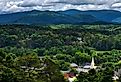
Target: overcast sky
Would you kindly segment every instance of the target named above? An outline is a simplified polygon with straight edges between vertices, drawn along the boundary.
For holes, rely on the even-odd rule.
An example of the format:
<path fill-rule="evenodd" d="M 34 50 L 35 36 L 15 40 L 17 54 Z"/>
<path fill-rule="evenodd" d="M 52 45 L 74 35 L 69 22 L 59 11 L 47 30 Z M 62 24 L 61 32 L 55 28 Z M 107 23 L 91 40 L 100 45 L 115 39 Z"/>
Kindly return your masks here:
<path fill-rule="evenodd" d="M 113 10 L 111 9 L 116 10 L 117 10 L 121 11 L 121 0 L 0 0 L 0 13 L 7 13 L 18 12 L 25 11 L 36 10 L 34 9 L 43 11 L 46 10 L 56 11 L 63 10 L 73 9 L 84 10 L 97 10 L 106 9 Z"/>

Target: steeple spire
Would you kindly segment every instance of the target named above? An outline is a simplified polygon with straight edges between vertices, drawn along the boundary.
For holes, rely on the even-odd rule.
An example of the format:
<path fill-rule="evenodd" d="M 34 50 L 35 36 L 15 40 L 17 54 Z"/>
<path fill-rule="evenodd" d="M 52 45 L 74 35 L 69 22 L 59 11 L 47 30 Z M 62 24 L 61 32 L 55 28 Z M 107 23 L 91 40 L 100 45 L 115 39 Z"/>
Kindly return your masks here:
<path fill-rule="evenodd" d="M 91 66 L 90 68 L 93 69 L 95 69 L 94 57 L 92 57 Z"/>

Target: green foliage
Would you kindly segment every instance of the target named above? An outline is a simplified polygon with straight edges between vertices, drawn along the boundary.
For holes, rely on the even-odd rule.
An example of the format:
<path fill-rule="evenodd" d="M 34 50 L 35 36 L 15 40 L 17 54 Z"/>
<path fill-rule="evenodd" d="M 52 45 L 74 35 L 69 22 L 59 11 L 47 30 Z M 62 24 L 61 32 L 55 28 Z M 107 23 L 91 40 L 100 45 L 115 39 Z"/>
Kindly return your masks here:
<path fill-rule="evenodd" d="M 7 60 L 3 62 L 5 63 L 0 62 L 0 82 L 66 82 L 66 81 L 60 71 L 59 67 L 56 63 L 55 64 L 53 60 L 46 58 L 45 58 L 41 60 L 39 58 L 36 54 L 31 53 L 31 54 L 21 56 L 20 58 L 20 56 L 15 58 L 12 57 L 13 54 L 6 54 L 5 60 Z"/>
<path fill-rule="evenodd" d="M 87 73 L 85 73 L 81 72 L 77 78 L 77 81 L 75 82 L 113 82 L 112 78 L 113 76 L 113 71 L 111 69 L 107 68 L 108 69 L 98 71 L 97 73 L 96 70 L 92 69 Z"/>
<path fill-rule="evenodd" d="M 63 75 L 60 73 L 60 69 L 65 71 L 69 70 L 69 64 L 71 63 L 75 63 L 79 65 L 81 65 L 87 62 L 91 62 L 91 57 L 93 56 L 96 64 L 102 66 L 104 70 L 97 71 L 93 70 L 90 70 L 89 73 L 81 73 L 78 77 L 76 82 L 112 82 L 112 69 L 119 69 L 121 66 L 121 61 L 120 63 L 121 55 L 121 32 L 120 25 L 66 25 L 62 24 L 64 25 L 57 25 L 41 26 L 37 26 L 31 25 L 33 26 L 25 25 L 0 25 L 0 82 L 65 82 Z M 33 67 L 39 69 L 39 67 L 41 71 L 33 70 L 27 70 Z M 24 66 L 28 69 L 22 69 L 21 66 Z M 72 72 L 77 73 L 75 70 L 71 70 Z M 45 58 L 44 56 L 49 56 L 49 58 Z M 42 56 L 41 60 L 38 58 Z M 110 67 L 108 69 L 104 69 L 108 67 Z"/>

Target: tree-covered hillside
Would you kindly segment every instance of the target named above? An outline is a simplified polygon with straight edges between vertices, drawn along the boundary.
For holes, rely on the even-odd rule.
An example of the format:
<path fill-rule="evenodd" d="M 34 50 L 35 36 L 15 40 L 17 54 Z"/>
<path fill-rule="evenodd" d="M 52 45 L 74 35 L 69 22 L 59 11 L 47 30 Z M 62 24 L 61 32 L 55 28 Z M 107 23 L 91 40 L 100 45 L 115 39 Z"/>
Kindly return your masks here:
<path fill-rule="evenodd" d="M 96 24 L 94 23 L 101 24 L 121 24 L 121 12 L 113 10 L 93 10 L 83 11 L 72 9 L 68 10 L 62 11 L 42 11 L 34 10 L 30 11 L 20 12 L 5 14 L 0 14 L 0 24 L 39 24 L 43 25 L 52 24 Z"/>
<path fill-rule="evenodd" d="M 97 50 L 102 50 L 107 51 L 105 50 L 119 49 L 120 51 L 121 47 L 121 38 L 120 29 L 121 29 L 120 25 L 81 25 L 83 26 L 75 25 L 59 25 L 41 26 L 36 26 L 18 25 L 8 25 L 8 26 L 3 25 L 3 27 L 1 24 L 0 29 L 0 46 L 1 48 L 5 47 L 9 47 L 26 48 L 30 49 L 41 48 L 45 48 L 49 49 L 53 47 L 58 47 L 58 48 L 66 46 L 76 46 L 75 48 L 79 46 L 80 48 L 83 47 L 91 47 L 96 49 Z"/>
<path fill-rule="evenodd" d="M 121 61 L 121 25 L 67 25 L 69 24 L 65 25 L 61 24 L 63 25 L 52 25 L 40 26 L 30 25 L 32 26 L 26 25 L 0 25 L 0 82 L 58 82 L 66 82 L 63 76 L 61 75 L 60 70 L 68 71 L 70 63 L 75 63 L 79 65 L 82 65 L 87 62 L 90 62 L 92 56 L 95 57 L 95 63 L 103 68 L 109 68 L 110 73 L 109 74 L 111 73 L 110 69 L 113 70 L 119 69 L 121 66 L 120 59 Z M 104 71 L 102 76 L 96 77 L 102 72 L 96 73 L 94 73 L 94 77 L 97 78 L 95 82 L 98 81 L 98 78 L 102 78 L 106 77 L 105 73 L 105 69 Z M 82 72 L 82 75 L 86 76 L 90 76 L 90 72 L 89 74 L 83 74 Z M 81 73 L 76 79 L 81 78 L 82 78 Z M 84 78 L 89 82 L 91 77 L 89 78 Z M 80 79 L 76 82 L 81 82 L 81 80 Z M 99 82 L 103 82 L 104 78 L 103 80 Z M 27 68 L 27 70 L 23 69 Z M 38 59 L 40 58 L 41 60 Z"/>

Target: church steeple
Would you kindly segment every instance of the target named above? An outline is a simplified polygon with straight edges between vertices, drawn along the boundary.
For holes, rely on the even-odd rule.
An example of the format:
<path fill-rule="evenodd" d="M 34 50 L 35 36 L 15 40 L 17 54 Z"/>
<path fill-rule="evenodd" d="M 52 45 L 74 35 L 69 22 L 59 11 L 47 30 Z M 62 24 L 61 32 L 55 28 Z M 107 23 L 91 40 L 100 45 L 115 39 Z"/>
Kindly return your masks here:
<path fill-rule="evenodd" d="M 92 57 L 92 59 L 90 69 L 95 69 L 94 57 Z"/>

